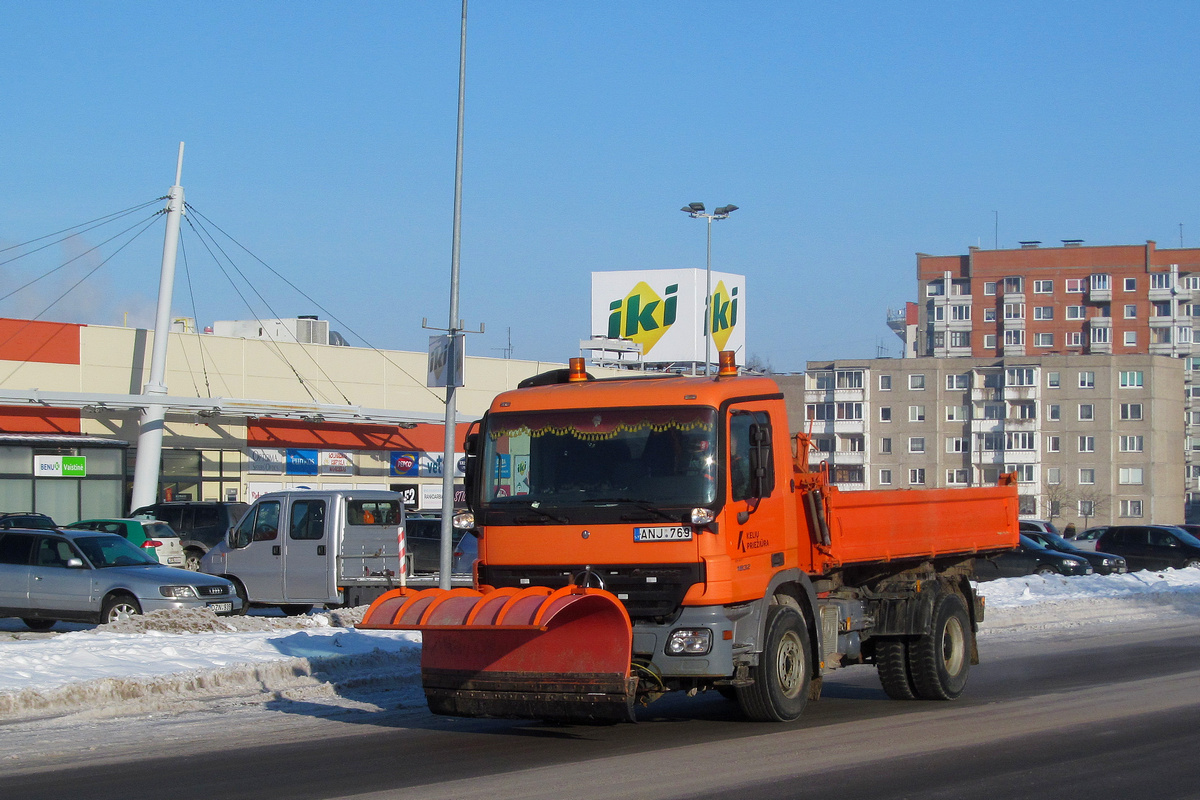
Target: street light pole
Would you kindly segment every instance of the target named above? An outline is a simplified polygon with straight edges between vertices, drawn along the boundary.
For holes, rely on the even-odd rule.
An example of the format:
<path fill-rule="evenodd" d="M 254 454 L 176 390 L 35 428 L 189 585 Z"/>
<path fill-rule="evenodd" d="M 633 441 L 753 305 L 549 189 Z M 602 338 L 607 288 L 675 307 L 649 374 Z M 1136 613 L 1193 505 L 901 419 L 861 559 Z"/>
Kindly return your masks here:
<path fill-rule="evenodd" d="M 714 220 L 726 219 L 733 211 L 738 210 L 737 206 L 731 204 L 717 208 L 711 213 L 706 213 L 704 204 L 695 202 L 680 209 L 691 217 L 705 219 L 707 231 L 706 242 L 706 296 L 704 306 L 705 351 L 705 365 L 704 372 L 705 376 L 710 375 L 712 331 L 712 318 L 713 314 L 712 301 L 711 272 L 711 225 Z M 695 371 L 693 366 L 693 376 Z"/>

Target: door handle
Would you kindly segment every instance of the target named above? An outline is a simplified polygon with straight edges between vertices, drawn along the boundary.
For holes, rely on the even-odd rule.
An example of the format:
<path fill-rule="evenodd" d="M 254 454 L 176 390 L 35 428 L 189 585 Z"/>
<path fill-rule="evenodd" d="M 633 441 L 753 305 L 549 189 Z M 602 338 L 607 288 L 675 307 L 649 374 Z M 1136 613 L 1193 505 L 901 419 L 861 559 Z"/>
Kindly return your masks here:
<path fill-rule="evenodd" d="M 281 548 L 278 544 L 272 547 L 272 553 L 275 557 L 281 555 Z"/>
<path fill-rule="evenodd" d="M 34 576 L 34 580 L 39 581 L 43 580 L 42 576 L 36 575 Z"/>
<path fill-rule="evenodd" d="M 326 555 L 326 545 L 319 545 L 317 548 L 317 555 L 322 556 Z"/>

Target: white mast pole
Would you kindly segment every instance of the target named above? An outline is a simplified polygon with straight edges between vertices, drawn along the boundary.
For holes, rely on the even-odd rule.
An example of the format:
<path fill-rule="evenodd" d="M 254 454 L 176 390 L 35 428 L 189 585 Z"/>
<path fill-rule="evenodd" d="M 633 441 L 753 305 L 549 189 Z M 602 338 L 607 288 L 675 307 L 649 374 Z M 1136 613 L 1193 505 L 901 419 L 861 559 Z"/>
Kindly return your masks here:
<path fill-rule="evenodd" d="M 153 400 L 166 395 L 165 372 L 177 249 L 184 204 L 184 192 L 181 183 L 184 143 L 180 141 L 175 183 L 168 191 L 167 216 L 149 381 L 144 386 L 143 395 L 149 401 L 143 409 L 139 427 L 131 505 L 130 511 L 157 501 L 165 410 L 164 406 Z"/>

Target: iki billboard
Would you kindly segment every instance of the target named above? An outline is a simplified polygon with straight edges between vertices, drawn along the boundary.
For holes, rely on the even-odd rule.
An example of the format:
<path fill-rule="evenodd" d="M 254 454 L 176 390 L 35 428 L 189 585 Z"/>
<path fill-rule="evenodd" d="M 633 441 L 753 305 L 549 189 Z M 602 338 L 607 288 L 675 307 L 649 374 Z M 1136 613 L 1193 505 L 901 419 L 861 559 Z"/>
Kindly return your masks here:
<path fill-rule="evenodd" d="M 716 364 L 720 350 L 734 350 L 738 365 L 745 365 L 745 276 L 712 271 L 710 313 L 705 314 L 706 272 L 698 269 L 592 272 L 591 332 L 593 336 L 629 339 L 642 345 L 643 360 L 650 362 L 705 362 L 705 319 L 709 322 L 712 338 L 710 349 L 711 361 Z"/>

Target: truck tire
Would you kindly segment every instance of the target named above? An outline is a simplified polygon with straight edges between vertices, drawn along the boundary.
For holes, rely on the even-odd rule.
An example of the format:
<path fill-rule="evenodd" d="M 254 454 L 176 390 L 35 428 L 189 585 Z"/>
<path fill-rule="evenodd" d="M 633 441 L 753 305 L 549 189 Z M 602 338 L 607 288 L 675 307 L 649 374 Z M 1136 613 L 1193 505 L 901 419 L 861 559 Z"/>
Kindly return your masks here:
<path fill-rule="evenodd" d="M 965 686 L 970 665 L 972 631 L 966 605 L 961 595 L 956 592 L 943 593 L 935 602 L 930 630 L 923 635 L 909 640 L 907 645 L 909 671 L 917 697 L 924 700 L 951 700 L 960 696 Z"/>
<path fill-rule="evenodd" d="M 885 693 L 892 699 L 909 701 L 917 699 L 917 695 L 909 668 L 907 642 L 901 638 L 879 638 L 875 644 L 875 662 L 878 674 Z"/>
<path fill-rule="evenodd" d="M 751 668 L 752 686 L 737 687 L 737 698 L 744 715 L 754 721 L 789 722 L 798 719 L 807 704 L 812 669 L 809 648 L 809 635 L 804 619 L 798 611 L 790 606 L 776 605 L 768 607 L 764 647 L 758 666 Z"/>

